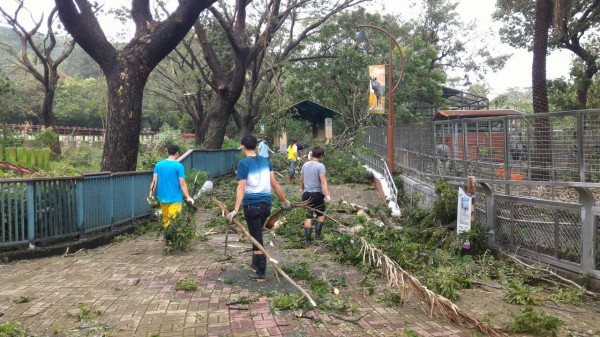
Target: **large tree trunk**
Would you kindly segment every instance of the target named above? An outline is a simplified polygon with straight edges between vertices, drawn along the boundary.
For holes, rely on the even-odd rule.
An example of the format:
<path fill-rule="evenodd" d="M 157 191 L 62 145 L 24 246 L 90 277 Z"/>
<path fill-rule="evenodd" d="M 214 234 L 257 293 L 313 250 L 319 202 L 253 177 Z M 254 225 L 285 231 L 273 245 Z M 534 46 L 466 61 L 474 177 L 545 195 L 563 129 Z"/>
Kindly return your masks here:
<path fill-rule="evenodd" d="M 236 111 L 233 114 L 234 119 L 242 137 L 249 134 L 253 133 L 255 130 L 255 124 L 253 116 L 254 116 L 252 108 L 250 113 L 240 113 Z"/>
<path fill-rule="evenodd" d="M 548 37 L 548 32 L 551 20 L 551 4 L 549 0 L 536 0 L 536 19 L 534 27 L 534 39 L 533 52 L 532 75 L 533 109 L 535 113 L 541 113 L 548 112 L 548 99 L 546 81 L 546 61 Z M 548 169 L 550 166 L 552 153 L 550 139 L 551 135 L 550 124 L 547 118 L 535 118 L 534 123 L 534 138 L 533 151 L 531 161 L 533 167 L 531 179 L 536 180 L 549 180 L 550 176 Z"/>
<path fill-rule="evenodd" d="M 98 63 L 107 78 L 108 88 L 108 108 L 107 129 L 101 166 L 101 170 L 114 172 L 135 170 L 137 159 L 141 121 L 143 90 L 149 75 L 156 65 L 169 54 L 186 35 L 203 10 L 213 4 L 217 0 L 181 0 L 174 12 L 160 22 L 153 18 L 150 0 L 131 0 L 131 13 L 135 28 L 135 34 L 131 41 L 121 50 L 117 50 L 107 39 L 96 17 L 97 3 L 92 4 L 89 0 L 55 0 L 59 16 L 66 29 L 83 49 Z"/>
<path fill-rule="evenodd" d="M 586 66 L 585 77 L 579 81 L 577 92 L 577 99 L 579 104 L 579 108 L 583 109 L 587 108 L 587 104 L 588 96 L 589 89 L 593 82 L 594 75 L 598 72 L 598 68 L 595 58 L 590 59 L 585 61 Z"/>
<path fill-rule="evenodd" d="M 55 126 L 53 115 L 53 102 L 55 95 L 55 90 L 50 88 L 45 88 L 44 99 L 42 109 L 42 118 L 44 127 L 48 128 Z M 57 154 L 62 154 L 60 143 L 60 139 L 57 141 L 50 145 L 51 151 Z"/>
<path fill-rule="evenodd" d="M 231 103 L 226 97 L 221 96 L 218 101 L 214 104 L 210 114 L 207 117 L 206 133 L 204 138 L 203 147 L 207 149 L 221 149 L 223 144 L 227 125 L 230 117 L 233 113 L 235 102 Z"/>
<path fill-rule="evenodd" d="M 108 93 L 108 108 L 107 125 L 101 167 L 102 171 L 122 172 L 136 170 L 137 158 L 140 143 L 139 138 L 141 127 L 142 104 L 144 87 L 148 77 L 147 72 L 133 69 L 129 66 L 123 66 L 116 69 L 107 77 Z M 126 73 L 130 75 L 121 77 L 122 73 Z"/>

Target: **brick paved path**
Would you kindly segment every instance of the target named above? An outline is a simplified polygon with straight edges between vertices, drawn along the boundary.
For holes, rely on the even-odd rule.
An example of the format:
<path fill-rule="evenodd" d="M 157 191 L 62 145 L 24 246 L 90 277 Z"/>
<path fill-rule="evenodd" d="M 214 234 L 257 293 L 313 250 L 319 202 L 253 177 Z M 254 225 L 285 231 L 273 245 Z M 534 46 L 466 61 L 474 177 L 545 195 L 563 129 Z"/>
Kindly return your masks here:
<path fill-rule="evenodd" d="M 274 315 L 269 308 L 269 299 L 259 294 L 269 290 L 285 291 L 291 288 L 282 280 L 278 281 L 269 267 L 269 282 L 253 283 L 244 277 L 249 271 L 247 245 L 234 240 L 229 250 L 234 258 L 232 262 L 222 262 L 223 236 L 215 236 L 208 242 L 197 242 L 190 253 L 166 256 L 162 253 L 163 242 L 150 234 L 91 250 L 83 251 L 68 257 L 54 257 L 0 265 L 0 312 L 5 314 L 0 318 L 0 322 L 20 322 L 38 336 L 253 336 L 404 336 L 407 328 L 423 336 L 470 336 L 464 330 L 430 318 L 420 310 L 409 307 L 391 308 L 375 300 L 375 296 L 365 296 L 358 283 L 365 276 L 353 267 L 341 267 L 348 282 L 341 295 L 358 308 L 358 316 L 367 314 L 356 323 L 347 322 L 324 314 L 319 315 L 322 321 L 295 317 L 293 313 L 285 312 Z M 192 277 L 199 281 L 199 288 L 193 292 L 174 291 L 176 280 Z M 94 319 L 78 321 L 76 315 L 80 312 L 79 303 L 102 313 Z M 249 305 L 227 305 L 243 295 L 248 296 L 259 296 L 259 302 Z M 330 266 L 335 264 L 326 253 L 319 253 L 317 260 Z M 279 257 L 289 252 L 275 248 L 269 249 Z M 312 249 L 293 251 L 289 254 L 312 254 Z M 29 300 L 25 303 L 17 303 L 21 296 Z"/>

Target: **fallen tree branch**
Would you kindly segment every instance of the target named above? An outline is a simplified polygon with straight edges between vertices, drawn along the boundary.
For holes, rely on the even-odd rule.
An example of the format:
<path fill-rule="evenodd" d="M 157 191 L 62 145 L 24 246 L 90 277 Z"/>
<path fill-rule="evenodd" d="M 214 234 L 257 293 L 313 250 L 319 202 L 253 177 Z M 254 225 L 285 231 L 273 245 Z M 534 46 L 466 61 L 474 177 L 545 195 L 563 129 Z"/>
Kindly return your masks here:
<path fill-rule="evenodd" d="M 301 292 L 307 299 L 312 306 L 317 307 L 316 303 L 305 290 L 301 287 L 286 274 L 278 265 L 278 261 L 271 256 L 264 248 L 260 243 L 253 238 L 245 227 L 240 222 L 240 221 L 234 218 L 233 222 L 240 230 L 242 234 L 264 254 L 271 263 L 274 269 L 289 283 Z M 214 203 L 223 211 L 223 215 L 228 213 L 226 206 L 223 203 L 216 199 L 213 199 Z"/>
<path fill-rule="evenodd" d="M 548 268 L 537 267 L 533 265 L 528 264 L 519 259 L 515 255 L 509 254 L 500 249 L 499 250 L 500 253 L 510 258 L 514 261 L 523 266 L 527 268 L 546 273 L 560 280 L 561 284 L 573 287 L 574 288 L 583 292 L 583 293 L 596 299 L 600 299 L 600 294 L 590 291 L 573 281 L 563 277 Z"/>
<path fill-rule="evenodd" d="M 407 292 L 411 293 L 418 298 L 420 302 L 428 303 L 430 308 L 430 316 L 433 316 L 434 312 L 439 314 L 449 321 L 454 322 L 461 326 L 467 326 L 478 329 L 484 333 L 493 336 L 507 336 L 502 332 L 493 328 L 462 310 L 450 300 L 426 288 L 418 279 L 402 269 L 398 263 L 387 256 L 384 252 L 368 243 L 363 237 L 357 237 L 362 245 L 360 253 L 363 257 L 363 262 L 381 268 L 384 276 L 388 281 L 388 285 L 400 288 L 400 295 L 402 299 L 406 298 Z"/>

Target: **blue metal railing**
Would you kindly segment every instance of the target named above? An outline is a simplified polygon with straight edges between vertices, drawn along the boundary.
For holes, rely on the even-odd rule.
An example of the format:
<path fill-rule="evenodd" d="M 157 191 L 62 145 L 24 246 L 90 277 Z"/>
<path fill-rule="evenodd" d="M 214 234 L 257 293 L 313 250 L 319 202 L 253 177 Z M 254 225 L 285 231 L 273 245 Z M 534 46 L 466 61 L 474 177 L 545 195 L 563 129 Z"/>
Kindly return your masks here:
<path fill-rule="evenodd" d="M 151 211 L 146 199 L 153 171 L 138 171 L 113 174 L 106 172 L 70 177 L 18 179 L 8 179 L 0 180 L 0 247 L 5 247 L 28 243 L 34 245 L 39 242 L 58 240 L 62 238 L 79 236 L 109 228 L 149 215 Z M 232 173 L 237 160 L 238 150 L 216 150 L 210 151 L 190 150 L 178 159 L 186 168 L 207 171 L 211 177 Z"/>

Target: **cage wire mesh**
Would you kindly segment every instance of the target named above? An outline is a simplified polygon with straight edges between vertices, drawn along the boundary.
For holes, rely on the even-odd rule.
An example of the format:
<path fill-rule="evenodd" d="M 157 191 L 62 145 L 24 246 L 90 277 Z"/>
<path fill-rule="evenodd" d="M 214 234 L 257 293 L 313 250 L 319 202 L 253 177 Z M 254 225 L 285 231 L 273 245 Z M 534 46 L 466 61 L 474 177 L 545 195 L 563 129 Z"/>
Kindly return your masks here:
<path fill-rule="evenodd" d="M 430 183 L 437 177 L 446 177 L 460 180 L 472 175 L 479 180 L 494 180 L 490 185 L 494 194 L 495 242 L 523 248 L 558 259 L 581 263 L 583 255 L 581 232 L 581 209 L 572 205 L 580 203 L 580 196 L 576 189 L 568 186 L 552 186 L 551 182 L 569 182 L 600 183 L 600 110 L 588 110 L 543 114 L 460 119 L 437 121 L 400 125 L 395 127 L 395 165 L 406 174 Z M 385 127 L 367 129 L 366 144 L 382 157 L 386 157 L 387 133 Z M 480 192 L 476 198 L 476 222 L 484 224 L 487 219 L 485 194 Z M 596 216 L 593 246 L 596 250 L 594 266 L 600 271 L 600 217 Z M 589 187 L 595 200 L 600 200 L 600 188 Z M 543 199 L 555 202 L 555 206 L 549 208 L 547 203 L 536 203 L 535 199 Z M 514 181 L 542 181 L 545 183 L 520 185 Z M 503 180 L 512 181 L 511 184 L 499 182 Z"/>

